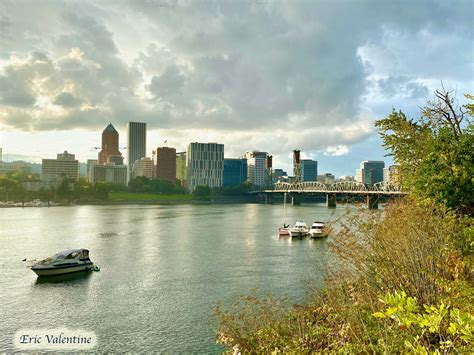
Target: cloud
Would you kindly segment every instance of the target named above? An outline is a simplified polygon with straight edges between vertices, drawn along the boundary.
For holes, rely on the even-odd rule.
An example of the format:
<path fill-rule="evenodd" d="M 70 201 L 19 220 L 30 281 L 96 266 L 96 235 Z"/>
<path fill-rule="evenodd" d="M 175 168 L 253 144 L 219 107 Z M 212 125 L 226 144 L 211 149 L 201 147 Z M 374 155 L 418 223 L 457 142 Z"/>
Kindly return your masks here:
<path fill-rule="evenodd" d="M 9 128 L 34 131 L 82 129 L 97 131 L 111 121 L 120 126 L 131 120 L 147 122 L 150 129 L 175 132 L 173 136 L 188 140 L 203 139 L 209 134 L 216 140 L 241 146 L 243 141 L 249 148 L 283 153 L 295 148 L 336 156 L 349 154 L 352 145 L 373 135 L 372 120 L 387 113 L 396 105 L 415 111 L 442 79 L 460 88 L 472 88 L 472 51 L 467 50 L 472 43 L 472 1 L 457 1 L 449 5 L 442 1 L 409 3 L 369 1 L 345 2 L 240 2 L 230 1 L 208 2 L 140 1 L 95 3 L 91 1 L 48 2 L 44 4 L 22 1 L 0 2 L 2 31 L 0 35 L 0 100 L 2 119 Z"/>

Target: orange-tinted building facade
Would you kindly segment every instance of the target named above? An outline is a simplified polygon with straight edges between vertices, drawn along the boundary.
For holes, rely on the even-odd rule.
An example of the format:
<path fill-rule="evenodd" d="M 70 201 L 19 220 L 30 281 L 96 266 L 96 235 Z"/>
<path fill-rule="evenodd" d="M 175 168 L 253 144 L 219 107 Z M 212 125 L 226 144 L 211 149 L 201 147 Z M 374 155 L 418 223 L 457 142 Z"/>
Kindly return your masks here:
<path fill-rule="evenodd" d="M 119 149 L 119 135 L 112 124 L 110 123 L 104 130 L 102 133 L 102 146 L 98 156 L 98 164 L 101 165 L 107 164 L 109 156 L 121 156 Z"/>

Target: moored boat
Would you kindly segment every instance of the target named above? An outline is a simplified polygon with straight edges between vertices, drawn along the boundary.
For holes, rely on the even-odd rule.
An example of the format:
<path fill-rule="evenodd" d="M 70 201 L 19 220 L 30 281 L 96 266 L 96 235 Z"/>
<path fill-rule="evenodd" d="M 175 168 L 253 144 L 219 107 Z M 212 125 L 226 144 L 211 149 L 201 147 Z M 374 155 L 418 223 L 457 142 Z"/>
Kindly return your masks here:
<path fill-rule="evenodd" d="M 83 271 L 92 270 L 94 266 L 89 257 L 89 250 L 85 249 L 69 249 L 58 253 L 51 257 L 42 260 L 34 264 L 31 268 L 38 276 L 48 276 L 59 275 Z"/>
<path fill-rule="evenodd" d="M 329 229 L 328 228 L 324 222 L 313 222 L 309 231 L 311 238 L 316 238 L 327 237 L 329 233 Z"/>
<path fill-rule="evenodd" d="M 284 193 L 284 197 L 283 214 L 283 227 L 279 227 L 278 230 L 278 235 L 281 239 L 282 238 L 290 237 L 289 225 L 285 224 L 286 216 L 286 199 L 287 195 L 288 194 Z"/>
<path fill-rule="evenodd" d="M 291 230 L 289 230 L 291 238 L 302 238 L 308 236 L 309 232 L 309 230 L 305 222 L 301 220 L 300 221 L 296 221 L 295 226 L 289 229 Z"/>

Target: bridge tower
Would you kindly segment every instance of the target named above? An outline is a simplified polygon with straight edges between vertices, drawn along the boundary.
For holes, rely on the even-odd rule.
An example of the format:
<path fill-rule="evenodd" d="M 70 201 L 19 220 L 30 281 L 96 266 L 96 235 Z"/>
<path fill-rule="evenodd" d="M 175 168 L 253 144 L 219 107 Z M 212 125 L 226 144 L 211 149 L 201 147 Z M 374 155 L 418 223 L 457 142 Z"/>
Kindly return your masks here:
<path fill-rule="evenodd" d="M 300 150 L 295 149 L 294 151 L 293 149 L 293 167 L 294 179 L 294 183 L 298 183 L 302 181 L 301 170 L 300 154 Z"/>
<path fill-rule="evenodd" d="M 266 162 L 266 177 L 265 182 L 268 186 L 272 184 L 273 182 L 272 177 L 273 179 L 272 161 L 272 155 L 267 155 Z"/>

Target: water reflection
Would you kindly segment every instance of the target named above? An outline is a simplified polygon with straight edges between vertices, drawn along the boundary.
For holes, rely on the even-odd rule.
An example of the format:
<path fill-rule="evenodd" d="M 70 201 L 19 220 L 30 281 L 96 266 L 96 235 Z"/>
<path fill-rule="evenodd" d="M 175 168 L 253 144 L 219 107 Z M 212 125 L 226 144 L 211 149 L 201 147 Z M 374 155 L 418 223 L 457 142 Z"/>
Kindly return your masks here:
<path fill-rule="evenodd" d="M 67 274 L 51 276 L 38 276 L 35 284 L 61 283 L 77 283 L 77 284 L 86 282 L 89 278 L 93 271 L 82 271 L 80 272 L 76 272 Z"/>

